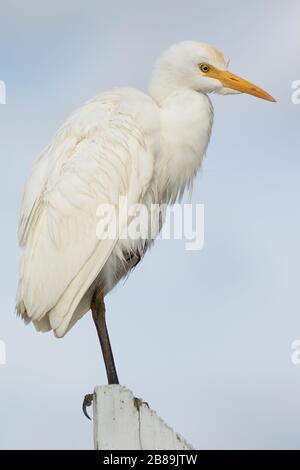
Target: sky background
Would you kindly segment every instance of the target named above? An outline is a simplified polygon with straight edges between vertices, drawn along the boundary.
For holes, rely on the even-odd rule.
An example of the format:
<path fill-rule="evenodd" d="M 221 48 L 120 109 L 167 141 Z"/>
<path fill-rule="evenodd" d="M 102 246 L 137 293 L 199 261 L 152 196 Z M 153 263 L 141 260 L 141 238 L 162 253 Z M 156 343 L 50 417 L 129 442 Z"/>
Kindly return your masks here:
<path fill-rule="evenodd" d="M 183 241 L 160 241 L 128 279 L 107 298 L 108 323 L 121 383 L 141 397 L 197 449 L 300 449 L 300 368 L 291 363 L 291 343 L 300 337 L 300 261 L 299 242 L 300 106 L 291 103 L 291 82 L 300 78 L 300 2 L 296 0 L 254 0 L 247 3 L 238 1 L 166 0 L 136 1 L 53 0 L 49 1 L 0 0 L 0 78 L 7 84 L 7 105 L 0 105 L 1 198 L 1 293 L 0 338 L 7 346 L 7 365 L 0 365 L 0 449 L 93 449 L 92 424 L 81 414 L 82 397 L 107 380 L 91 315 L 86 315 L 62 341 L 49 334 L 37 334 L 32 326 L 25 327 L 15 315 L 14 308 L 19 253 L 16 234 L 23 186 L 31 164 L 52 137 L 56 129 L 74 109 L 97 93 L 118 85 L 134 86 L 146 91 L 152 64 L 159 54 L 172 43 L 188 39 L 211 43 L 221 49 L 231 61 L 230 70 L 262 86 L 279 100 L 276 105 L 248 96 L 212 96 L 215 112 L 213 135 L 203 167 L 195 183 L 192 202 L 205 204 L 205 244 L 202 251 L 186 251 Z"/>

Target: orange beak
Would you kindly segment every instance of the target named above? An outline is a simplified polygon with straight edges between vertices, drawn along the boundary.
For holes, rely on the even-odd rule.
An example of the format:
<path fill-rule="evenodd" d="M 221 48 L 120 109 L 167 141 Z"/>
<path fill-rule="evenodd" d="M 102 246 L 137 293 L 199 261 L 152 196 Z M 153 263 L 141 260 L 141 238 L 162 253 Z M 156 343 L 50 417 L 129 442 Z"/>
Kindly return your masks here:
<path fill-rule="evenodd" d="M 262 89 L 238 76 L 235 75 L 228 71 L 220 70 L 214 67 L 210 67 L 210 69 L 205 75 L 218 80 L 227 88 L 235 90 L 239 92 L 244 93 L 255 96 L 262 99 L 273 102 L 277 102 L 272 96 Z"/>

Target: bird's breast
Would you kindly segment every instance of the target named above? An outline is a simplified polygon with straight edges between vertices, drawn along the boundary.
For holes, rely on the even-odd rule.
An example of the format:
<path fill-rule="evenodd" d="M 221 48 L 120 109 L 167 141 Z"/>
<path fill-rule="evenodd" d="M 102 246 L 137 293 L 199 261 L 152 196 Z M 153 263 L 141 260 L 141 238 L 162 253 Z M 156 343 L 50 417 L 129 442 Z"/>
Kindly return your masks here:
<path fill-rule="evenodd" d="M 210 139 L 213 120 L 213 109 L 209 98 L 205 95 L 189 91 L 178 93 L 168 99 L 161 110 L 161 143 L 155 169 L 157 181 L 162 191 L 168 188 L 168 198 L 173 200 L 184 191 L 185 188 L 191 184 L 200 167 Z"/>

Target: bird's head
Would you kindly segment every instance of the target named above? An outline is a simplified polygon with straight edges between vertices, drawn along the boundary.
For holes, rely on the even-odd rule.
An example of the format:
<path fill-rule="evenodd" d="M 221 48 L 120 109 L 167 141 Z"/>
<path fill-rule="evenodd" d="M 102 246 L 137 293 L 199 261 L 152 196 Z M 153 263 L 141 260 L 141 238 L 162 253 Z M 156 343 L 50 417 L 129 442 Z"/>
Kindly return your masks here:
<path fill-rule="evenodd" d="M 228 71 L 226 62 L 222 53 L 212 46 L 202 43 L 190 41 L 186 41 L 174 45 L 167 50 L 159 59 L 154 68 L 151 85 L 151 92 L 154 97 L 157 96 L 159 100 L 164 98 L 171 92 L 182 88 L 189 89 L 206 94 L 214 92 L 225 95 L 226 94 L 246 93 L 269 101 L 276 101 L 271 95 L 257 86 L 240 77 Z"/>

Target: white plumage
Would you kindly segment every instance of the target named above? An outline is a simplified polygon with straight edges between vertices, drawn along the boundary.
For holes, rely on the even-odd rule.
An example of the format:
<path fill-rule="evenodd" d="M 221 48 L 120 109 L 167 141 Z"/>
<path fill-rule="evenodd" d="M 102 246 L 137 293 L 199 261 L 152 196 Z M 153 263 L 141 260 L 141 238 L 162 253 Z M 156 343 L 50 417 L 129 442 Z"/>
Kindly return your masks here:
<path fill-rule="evenodd" d="M 211 46 L 193 42 L 184 42 L 174 46 L 165 53 L 156 64 L 150 86 L 150 97 L 134 89 L 120 88 L 101 94 L 77 110 L 58 131 L 53 141 L 34 164 L 26 184 L 20 221 L 19 238 L 23 250 L 17 299 L 17 310 L 27 323 L 32 321 L 38 330 L 45 331 L 52 329 L 61 338 L 90 307 L 92 295 L 96 287 L 101 287 L 106 295 L 121 278 L 129 272 L 138 257 L 143 256 L 153 239 L 143 240 L 100 239 L 96 234 L 97 218 L 97 207 L 101 204 L 112 204 L 118 207 L 119 196 L 127 196 L 129 203 L 142 203 L 147 206 L 174 202 L 192 182 L 200 166 L 209 141 L 213 117 L 212 105 L 207 95 L 208 92 L 233 93 L 238 90 L 248 92 L 244 85 L 230 84 L 223 55 Z M 156 228 L 157 235 L 163 222 L 161 213 Z M 121 224 L 125 229 L 129 222 L 124 215 Z M 255 93 L 265 93 L 265 100 L 269 95 L 256 87 Z M 203 65 L 209 64 L 208 72 Z"/>

